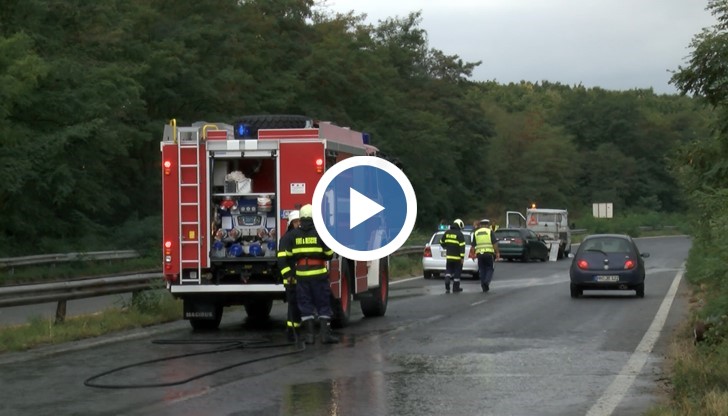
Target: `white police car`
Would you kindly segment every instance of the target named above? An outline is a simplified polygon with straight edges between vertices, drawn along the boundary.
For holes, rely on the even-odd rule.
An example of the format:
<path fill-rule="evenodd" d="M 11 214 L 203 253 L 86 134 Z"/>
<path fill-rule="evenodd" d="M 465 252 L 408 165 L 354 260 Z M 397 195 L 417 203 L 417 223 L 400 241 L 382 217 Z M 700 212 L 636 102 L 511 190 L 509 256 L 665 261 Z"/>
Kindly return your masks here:
<path fill-rule="evenodd" d="M 426 244 L 424 249 L 422 261 L 423 273 L 425 279 L 430 279 L 434 277 L 443 277 L 446 269 L 446 251 L 440 244 L 440 239 L 446 230 L 440 230 L 435 232 Z M 465 258 L 461 278 L 466 278 L 469 274 L 473 279 L 478 279 L 478 266 L 474 248 L 472 245 L 472 236 L 473 230 L 466 227 L 462 232 L 466 242 L 465 253 Z"/>

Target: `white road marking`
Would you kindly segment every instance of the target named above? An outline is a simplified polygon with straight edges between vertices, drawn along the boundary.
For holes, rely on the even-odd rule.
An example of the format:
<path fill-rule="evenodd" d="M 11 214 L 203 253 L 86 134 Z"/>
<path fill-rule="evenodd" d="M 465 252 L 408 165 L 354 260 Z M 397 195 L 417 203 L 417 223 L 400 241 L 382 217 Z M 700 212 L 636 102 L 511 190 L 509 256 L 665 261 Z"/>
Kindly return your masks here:
<path fill-rule="evenodd" d="M 484 303 L 487 301 L 484 299 L 476 302 L 472 303 L 471 302 L 471 306 L 476 306 L 480 304 Z"/>
<path fill-rule="evenodd" d="M 417 277 L 412 277 L 410 278 L 393 281 L 390 281 L 389 285 L 394 285 L 410 281 L 414 280 L 418 280 L 423 279 L 423 276 L 415 276 Z"/>
<path fill-rule="evenodd" d="M 588 411 L 587 416 L 610 416 L 622 400 L 645 364 L 663 328 L 685 270 L 683 264 L 680 270 L 676 275 L 650 326 L 630 358 L 596 403 Z"/>

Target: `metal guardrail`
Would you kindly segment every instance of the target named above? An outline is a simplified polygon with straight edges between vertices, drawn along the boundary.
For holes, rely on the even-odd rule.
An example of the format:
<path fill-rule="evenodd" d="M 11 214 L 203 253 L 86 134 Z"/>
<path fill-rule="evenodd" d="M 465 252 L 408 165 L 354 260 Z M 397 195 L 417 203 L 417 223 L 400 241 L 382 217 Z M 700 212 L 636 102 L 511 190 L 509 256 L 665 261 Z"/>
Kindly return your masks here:
<path fill-rule="evenodd" d="M 66 302 L 70 300 L 110 295 L 114 294 L 139 292 L 153 288 L 161 282 L 164 274 L 160 273 L 145 273 L 129 275 L 82 279 L 58 282 L 29 284 L 0 287 L 0 308 L 4 307 L 21 306 L 53 302 L 58 302 L 56 310 L 56 323 L 61 322 L 65 319 L 66 311 Z M 392 256 L 420 254 L 425 246 L 408 246 L 399 248 Z"/>
<path fill-rule="evenodd" d="M 140 274 L 73 280 L 60 282 L 29 284 L 0 287 L 0 307 L 18 306 L 76 299 L 130 292 L 147 289 L 162 277 L 162 273 L 146 273 Z"/>
<path fill-rule="evenodd" d="M 9 258 L 0 258 L 0 269 L 4 269 L 11 268 L 11 272 L 13 267 L 56 263 L 82 261 L 103 260 L 112 260 L 137 258 L 141 255 L 135 250 L 122 250 L 120 251 L 77 252 L 58 254 L 49 254 L 19 257 Z"/>
<path fill-rule="evenodd" d="M 404 246 L 395 251 L 392 255 L 395 256 L 404 255 L 408 255 L 422 253 L 425 247 L 424 245 L 422 246 Z"/>

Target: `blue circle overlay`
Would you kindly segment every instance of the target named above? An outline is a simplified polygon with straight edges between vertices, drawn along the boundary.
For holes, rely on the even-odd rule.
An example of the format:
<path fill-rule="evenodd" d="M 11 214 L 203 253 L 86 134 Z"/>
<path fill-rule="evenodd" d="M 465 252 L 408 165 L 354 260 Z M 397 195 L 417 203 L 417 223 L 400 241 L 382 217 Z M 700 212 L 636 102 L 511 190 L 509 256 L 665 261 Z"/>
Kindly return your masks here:
<path fill-rule="evenodd" d="M 326 228 L 331 235 L 339 244 L 356 251 L 368 251 L 381 248 L 387 244 L 400 233 L 404 226 L 407 213 L 407 201 L 404 191 L 395 178 L 384 170 L 373 166 L 355 166 L 338 173 L 326 188 L 321 206 L 321 213 Z M 362 209 L 362 206 L 352 205 L 352 189 L 377 204 L 381 205 L 384 209 L 351 228 L 350 220 L 350 209 Z M 367 212 L 363 212 L 358 215 L 369 216 Z"/>

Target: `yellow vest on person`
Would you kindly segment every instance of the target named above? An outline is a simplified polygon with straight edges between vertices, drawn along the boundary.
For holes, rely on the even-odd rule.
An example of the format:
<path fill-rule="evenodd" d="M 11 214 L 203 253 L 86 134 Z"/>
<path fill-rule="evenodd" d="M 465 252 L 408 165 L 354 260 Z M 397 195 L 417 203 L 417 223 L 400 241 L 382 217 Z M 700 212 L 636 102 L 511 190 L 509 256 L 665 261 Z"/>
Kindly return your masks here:
<path fill-rule="evenodd" d="M 475 250 L 477 254 L 488 253 L 495 253 L 495 249 L 491 241 L 491 229 L 487 227 L 482 227 L 475 230 L 474 236 Z"/>

